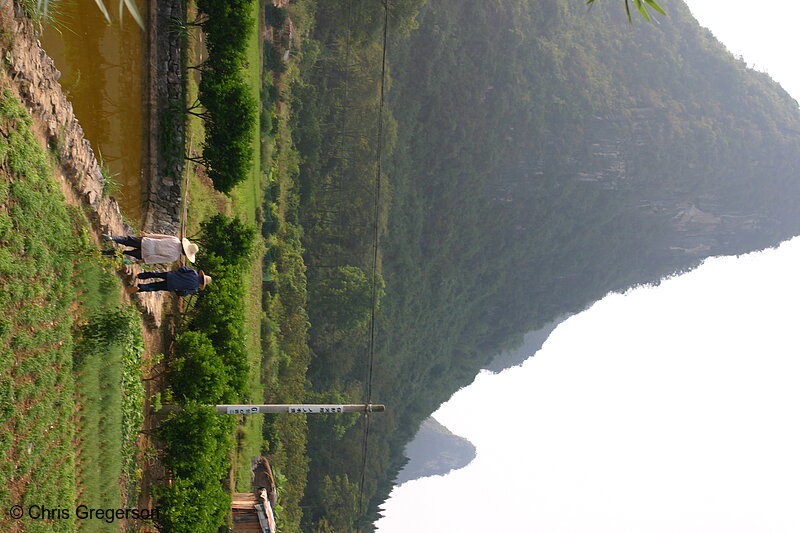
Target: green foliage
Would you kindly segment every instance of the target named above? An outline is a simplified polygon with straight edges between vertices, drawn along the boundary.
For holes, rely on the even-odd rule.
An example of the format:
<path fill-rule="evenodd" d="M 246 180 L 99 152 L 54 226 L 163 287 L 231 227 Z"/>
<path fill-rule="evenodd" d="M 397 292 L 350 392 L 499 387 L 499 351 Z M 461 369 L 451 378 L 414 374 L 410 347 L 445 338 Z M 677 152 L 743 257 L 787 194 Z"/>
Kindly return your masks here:
<path fill-rule="evenodd" d="M 268 24 L 274 28 L 278 29 L 283 28 L 286 23 L 287 17 L 287 12 L 285 8 L 278 7 L 271 3 L 268 3 L 265 9 L 265 15 Z"/>
<path fill-rule="evenodd" d="M 120 377 L 118 383 L 110 384 L 109 388 L 118 390 L 120 395 L 122 455 L 126 461 L 132 461 L 135 450 L 137 435 L 143 421 L 144 388 L 141 379 L 141 357 L 145 348 L 141 330 L 141 316 L 136 308 L 128 306 L 107 309 L 91 315 L 87 324 L 81 327 L 81 340 L 75 352 L 74 358 L 85 360 L 89 351 L 104 355 L 107 370 L 111 364 L 118 364 Z M 112 349 L 119 349 L 121 353 L 118 361 L 112 361 L 107 351 Z M 103 337 L 97 337 L 98 331 L 104 331 Z"/>
<path fill-rule="evenodd" d="M 139 312 L 132 306 L 120 307 L 106 307 L 89 314 L 85 323 L 80 326 L 73 356 L 74 370 L 78 376 L 77 393 L 81 405 L 83 426 L 93 430 L 84 434 L 77 449 L 82 464 L 94 466 L 82 469 L 81 482 L 83 498 L 97 505 L 120 505 L 120 476 L 136 468 L 136 442 L 143 420 L 144 390 L 141 379 L 141 355 L 144 350 Z"/>
<path fill-rule="evenodd" d="M 213 408 L 196 402 L 188 402 L 182 409 L 165 419 L 160 426 L 159 433 L 168 447 L 168 453 L 165 462 L 176 477 L 187 477 L 191 476 L 208 477 L 219 480 L 226 476 L 229 465 L 227 457 L 231 439 L 232 418 L 215 414 Z"/>
<path fill-rule="evenodd" d="M 309 436 L 312 441 L 311 447 L 323 447 L 329 444 L 331 440 L 340 440 L 348 430 L 355 425 L 360 417 L 359 413 L 348 413 L 346 414 L 323 414 L 313 417 L 309 422 Z M 313 404 L 340 404 L 357 403 L 360 391 L 353 390 L 346 392 L 342 392 L 334 390 L 330 390 L 322 393 L 310 392 L 304 401 Z"/>
<path fill-rule="evenodd" d="M 171 375 L 169 379 L 174 393 L 181 403 L 192 400 L 210 404 L 227 403 L 227 400 L 233 401 L 228 382 L 229 376 L 224 361 L 205 334 L 197 331 L 188 331 L 177 336 L 173 349 L 173 359 L 170 370 Z"/>
<path fill-rule="evenodd" d="M 307 294 L 303 249 L 300 240 L 302 230 L 297 225 L 299 203 L 297 199 L 296 168 L 297 155 L 290 145 L 278 144 L 274 171 L 270 172 L 271 180 L 269 213 L 273 220 L 267 232 L 271 243 L 269 269 L 269 280 L 263 293 L 262 346 L 266 403 L 300 403 L 305 399 L 306 374 L 310 358 L 307 342 L 308 335 Z M 288 415 L 266 416 L 263 433 L 273 467 L 284 473 L 287 480 L 284 488 L 280 493 L 281 512 L 278 517 L 280 531 L 299 532 L 303 513 L 300 506 L 310 464 L 305 454 L 307 439 L 306 432 L 307 418 Z"/>
<path fill-rule="evenodd" d="M 358 513 L 359 504 L 358 500 L 359 492 L 358 483 L 350 482 L 348 475 L 331 477 L 326 475 L 323 479 L 321 490 L 322 517 L 316 524 L 315 531 L 320 533 L 328 531 L 343 532 L 352 532 L 356 531 L 353 520 Z"/>
<path fill-rule="evenodd" d="M 242 61 L 247 37 L 255 22 L 252 15 L 253 0 L 198 0 L 197 5 L 198 11 L 206 16 L 202 24 L 203 31 L 207 36 L 207 47 L 209 54 L 209 61 Z"/>
<path fill-rule="evenodd" d="M 48 156 L 30 129 L 31 122 L 22 106 L 6 90 L 0 99 L 0 308 L 0 404 L 0 423 L 7 431 L 0 438 L 0 477 L 7 483 L 0 491 L 0 503 L 6 507 L 14 503 L 43 505 L 52 508 L 67 508 L 75 503 L 78 490 L 83 502 L 95 506 L 120 507 L 119 486 L 134 458 L 135 439 L 141 426 L 143 392 L 139 368 L 142 345 L 139 314 L 132 308 L 117 308 L 119 281 L 97 262 L 81 210 L 67 207 L 57 182 L 52 178 Z M 54 523 L 43 521 L 25 525 L 31 531 L 75 531 L 75 517 Z M 17 501 L 7 501 L 13 492 Z"/>
<path fill-rule="evenodd" d="M 170 533 L 212 533 L 225 523 L 225 518 L 229 511 L 231 502 L 230 495 L 224 488 L 224 481 L 230 467 L 229 454 L 232 444 L 233 421 L 225 415 L 215 415 L 212 408 L 192 403 L 184 405 L 184 410 L 171 415 L 161 424 L 159 432 L 165 444 L 167 453 L 165 463 L 175 476 L 171 485 L 154 487 L 154 495 L 160 510 L 158 521 L 160 530 Z"/>
<path fill-rule="evenodd" d="M 231 390 L 235 397 L 241 397 L 245 392 L 248 371 L 244 337 L 244 300 L 245 296 L 240 271 L 234 267 L 221 265 L 213 269 L 214 281 L 200 296 L 193 314 L 187 328 L 190 330 L 203 332 L 211 342 L 226 369 Z M 215 257 L 206 255 L 204 261 L 208 262 Z"/>
<path fill-rule="evenodd" d="M 265 70 L 279 73 L 283 73 L 286 69 L 286 65 L 283 59 L 283 55 L 278 47 L 269 41 L 265 41 L 264 46 L 264 66 Z"/>
<path fill-rule="evenodd" d="M 248 86 L 241 79 L 228 77 L 222 80 L 215 80 L 215 71 L 205 70 L 200 86 L 200 101 L 207 111 L 205 127 L 206 132 L 203 148 L 203 158 L 207 167 L 208 175 L 217 190 L 228 193 L 238 184 L 246 179 L 251 167 L 253 158 L 252 143 L 257 115 L 257 103 Z"/>
<path fill-rule="evenodd" d="M 130 346 L 134 352 L 143 350 L 143 343 L 141 335 L 138 312 L 133 307 L 120 307 L 96 312 L 89 316 L 87 322 L 80 327 L 81 348 L 74 357 L 74 363 L 80 365 L 88 352 L 101 350 L 109 344 L 119 344 L 123 346 Z"/>
<path fill-rule="evenodd" d="M 591 12 L 566 0 L 491 2 L 441 0 L 422 7 L 410 39 L 395 38 L 390 42 L 389 141 L 383 154 L 387 196 L 379 198 L 381 262 L 386 291 L 379 316 L 373 396 L 391 400 L 392 416 L 373 418 L 365 487 L 370 509 L 354 524 L 372 520 L 402 461 L 402 450 L 422 420 L 514 339 L 566 313 L 579 311 L 608 292 L 658 280 L 695 266 L 706 255 L 740 252 L 771 245 L 800 232 L 795 207 L 800 191 L 793 169 L 800 165 L 800 119 L 795 102 L 775 83 L 736 60 L 677 3 L 658 25 L 630 25 L 615 4 L 597 2 Z M 312 360 L 308 375 L 314 391 L 358 391 L 364 380 L 366 342 L 336 329 L 349 307 L 336 308 L 339 268 L 349 264 L 367 271 L 374 227 L 376 95 L 378 91 L 380 7 L 330 1 L 320 5 L 311 37 L 318 51 L 303 59 L 304 77 L 293 89 L 293 135 L 300 154 L 301 216 L 309 282 Z M 310 428 L 309 447 L 312 464 L 304 506 L 320 509 L 324 476 L 358 475 L 361 462 L 348 459 L 361 444 L 363 425 L 355 424 L 338 439 L 331 438 L 334 428 Z M 693 207 L 708 214 L 715 222 L 682 222 Z M 644 18 L 662 11 L 656 2 L 635 3 Z M 303 523 L 322 528 L 324 516 Z M 325 434 L 325 447 L 314 444 Z"/>
<path fill-rule="evenodd" d="M 244 302 L 245 298 L 242 275 L 252 253 L 256 233 L 254 228 L 244 224 L 237 218 L 232 219 L 218 213 L 202 223 L 199 242 L 203 245 L 203 254 L 198 257 L 197 265 L 206 272 L 213 276 L 214 282 L 198 296 L 198 302 L 186 325 L 185 331 L 177 337 L 174 353 L 174 360 L 169 379 L 176 395 L 185 401 L 206 398 L 213 403 L 216 399 L 234 402 L 245 393 L 248 372 L 244 333 Z"/>
<path fill-rule="evenodd" d="M 230 218 L 220 212 L 202 222 L 199 240 L 203 247 L 203 253 L 213 254 L 223 259 L 226 264 L 238 266 L 244 266 L 251 256 L 255 242 L 256 229 L 244 223 L 238 217 Z"/>
<path fill-rule="evenodd" d="M 318 320 L 314 320 L 314 324 L 332 324 L 338 329 L 348 332 L 355 329 L 362 329 L 366 327 L 372 310 L 373 297 L 379 302 L 383 297 L 385 285 L 379 274 L 375 283 L 376 287 L 373 295 L 373 283 L 360 268 L 353 266 L 341 266 L 334 269 L 327 275 L 323 274 L 315 287 L 310 306 Z"/>
<path fill-rule="evenodd" d="M 0 438 L 0 478 L 6 481 L 0 492 L 0 504 L 7 508 L 11 504 L 37 500 L 70 504 L 75 501 L 76 475 L 72 442 L 76 429 L 71 421 L 75 406 L 73 397 L 74 385 L 70 356 L 73 344 L 71 333 L 73 315 L 70 310 L 76 295 L 71 283 L 73 264 L 70 257 L 61 252 L 63 244 L 73 237 L 63 197 L 52 177 L 46 154 L 30 130 L 31 123 L 24 108 L 5 90 L 0 100 L 0 192 L 3 216 L 0 225 L 0 308 L 3 318 L 0 327 L 0 394 L 3 406 L 0 410 L 0 424 L 5 430 Z M 62 530 L 74 530 L 74 519 L 61 523 Z M 20 473 L 28 474 L 35 483 L 22 483 Z M 17 501 L 9 500 L 13 490 Z"/>
<path fill-rule="evenodd" d="M 218 214 L 201 223 L 200 239 L 203 252 L 198 258 L 197 265 L 213 277 L 213 283 L 198 296 L 197 302 L 176 338 L 170 361 L 167 379 L 177 401 L 184 407 L 184 411 L 172 415 L 161 425 L 160 434 L 167 446 L 165 462 L 172 472 L 174 480 L 170 486 L 156 486 L 155 493 L 163 512 L 159 519 L 161 529 L 168 532 L 199 531 L 216 531 L 224 522 L 230 506 L 230 496 L 222 487 L 230 466 L 234 420 L 225 416 L 218 416 L 200 404 L 234 403 L 243 399 L 248 393 L 248 369 L 245 339 L 245 291 L 242 279 L 252 255 L 256 233 L 253 227 L 244 224 L 238 219 Z"/>
<path fill-rule="evenodd" d="M 198 10 L 205 16 L 202 27 L 207 37 L 206 44 L 208 58 L 203 67 L 203 74 L 199 89 L 199 104 L 206 109 L 202 115 L 205 121 L 205 138 L 202 158 L 215 188 L 227 194 L 238 184 L 246 179 L 252 165 L 253 153 L 252 148 L 258 111 L 258 102 L 245 81 L 243 73 L 248 35 L 252 32 L 255 22 L 252 15 L 253 0 L 199 0 L 197 4 Z"/>

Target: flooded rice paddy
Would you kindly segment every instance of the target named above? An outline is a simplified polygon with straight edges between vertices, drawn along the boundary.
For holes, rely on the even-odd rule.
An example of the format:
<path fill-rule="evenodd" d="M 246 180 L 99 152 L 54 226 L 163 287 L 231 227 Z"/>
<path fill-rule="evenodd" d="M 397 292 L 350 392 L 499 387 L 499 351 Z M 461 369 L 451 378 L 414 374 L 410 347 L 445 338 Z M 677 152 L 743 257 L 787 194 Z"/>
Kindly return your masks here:
<path fill-rule="evenodd" d="M 132 223 L 139 225 L 142 214 L 143 126 L 144 121 L 142 99 L 144 84 L 143 60 L 145 35 L 132 18 L 126 13 L 120 25 L 119 13 L 112 13 L 113 21 L 110 25 L 93 2 L 77 0 L 60 2 L 52 16 L 55 22 L 44 27 L 40 41 L 62 74 L 60 82 L 74 108 L 75 113 L 99 161 L 105 168 L 104 174 L 110 179 L 111 192 L 118 200 L 123 213 Z M 139 1 L 140 12 L 144 12 L 145 4 Z M 117 2 L 105 3 L 114 7 Z"/>

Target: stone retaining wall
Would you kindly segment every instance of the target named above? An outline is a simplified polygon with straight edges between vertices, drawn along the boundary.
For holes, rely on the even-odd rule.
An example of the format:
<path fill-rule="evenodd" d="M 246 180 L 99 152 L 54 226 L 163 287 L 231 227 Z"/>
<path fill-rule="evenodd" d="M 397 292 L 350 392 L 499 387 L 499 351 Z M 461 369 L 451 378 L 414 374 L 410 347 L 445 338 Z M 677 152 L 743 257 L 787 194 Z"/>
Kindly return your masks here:
<path fill-rule="evenodd" d="M 144 224 L 150 231 L 178 235 L 180 231 L 180 215 L 182 191 L 182 179 L 184 164 L 184 84 L 182 72 L 182 44 L 181 32 L 175 30 L 175 21 L 184 19 L 183 4 L 181 0 L 151 0 L 148 15 L 149 42 L 156 44 L 150 46 L 146 62 L 148 75 L 148 101 L 153 108 L 151 112 L 149 147 L 152 164 L 149 179 L 146 184 Z"/>

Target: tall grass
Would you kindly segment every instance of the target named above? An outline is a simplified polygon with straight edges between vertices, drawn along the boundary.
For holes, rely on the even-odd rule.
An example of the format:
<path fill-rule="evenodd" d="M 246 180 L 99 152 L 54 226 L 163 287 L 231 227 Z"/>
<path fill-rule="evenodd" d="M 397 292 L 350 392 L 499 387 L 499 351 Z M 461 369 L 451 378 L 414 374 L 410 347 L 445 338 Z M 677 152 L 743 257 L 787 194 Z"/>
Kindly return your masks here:
<path fill-rule="evenodd" d="M 131 307 L 113 307 L 92 313 L 80 328 L 73 360 L 77 379 L 77 397 L 80 404 L 81 438 L 77 451 L 78 455 L 81 493 L 78 502 L 105 508 L 119 507 L 121 498 L 119 481 L 123 473 L 130 471 L 135 459 L 136 436 L 142 423 L 142 408 L 144 393 L 140 378 L 140 357 L 143 347 L 138 311 Z M 107 531 L 108 525 L 89 522 L 82 525 L 82 531 Z"/>

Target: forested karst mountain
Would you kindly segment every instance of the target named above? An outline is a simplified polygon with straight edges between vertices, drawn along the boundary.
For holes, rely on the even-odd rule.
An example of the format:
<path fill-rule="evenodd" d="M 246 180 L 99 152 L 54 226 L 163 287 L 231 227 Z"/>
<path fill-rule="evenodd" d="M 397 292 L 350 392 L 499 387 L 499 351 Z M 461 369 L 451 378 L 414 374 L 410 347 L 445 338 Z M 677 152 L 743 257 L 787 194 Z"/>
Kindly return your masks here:
<path fill-rule="evenodd" d="M 534 356 L 542 347 L 556 327 L 568 317 L 563 317 L 558 317 L 553 321 L 546 324 L 539 329 L 527 332 L 522 339 L 521 345 L 512 349 L 506 350 L 496 355 L 489 364 L 483 368 L 495 374 L 522 364 L 529 358 Z"/>
<path fill-rule="evenodd" d="M 800 198 L 800 113 L 796 102 L 766 75 L 750 70 L 696 23 L 682 1 L 661 1 L 668 14 L 656 23 L 628 22 L 619 2 L 605 0 L 589 10 L 580 0 L 435 0 L 412 15 L 419 2 L 400 2 L 403 16 L 390 17 L 394 28 L 388 51 L 391 76 L 383 197 L 389 216 L 382 221 L 381 264 L 385 286 L 372 397 L 389 405 L 387 415 L 373 418 L 366 490 L 372 498 L 367 519 L 372 520 L 403 460 L 402 449 L 420 424 L 440 403 L 465 384 L 500 351 L 519 343 L 524 333 L 582 309 L 609 292 L 656 281 L 691 268 L 710 255 L 742 253 L 774 245 L 800 232 L 800 217 L 795 210 Z M 357 365 L 356 316 L 337 327 L 321 304 L 336 272 L 353 282 L 357 276 L 332 268 L 344 264 L 368 271 L 368 247 L 354 242 L 371 226 L 362 220 L 368 201 L 358 199 L 357 190 L 373 191 L 367 177 L 375 174 L 356 155 L 373 136 L 353 134 L 360 119 L 364 131 L 375 123 L 363 106 L 377 101 L 377 87 L 364 81 L 379 64 L 380 20 L 371 4 L 331 2 L 317 16 L 318 51 L 303 101 L 305 114 L 298 119 L 298 145 L 313 148 L 300 167 L 304 181 L 313 350 L 316 357 L 309 376 L 317 391 L 354 391 L 364 379 L 363 365 Z M 359 425 L 340 429 L 341 440 L 311 449 L 311 486 L 328 476 L 359 475 L 360 462 L 340 456 L 359 449 L 363 433 Z M 349 21 L 370 20 L 369 28 L 354 32 Z M 372 89 L 356 97 L 356 76 Z M 312 114 L 326 117 L 309 126 Z M 355 61 L 356 42 L 364 51 Z M 311 491 L 309 503 L 322 498 Z"/>

